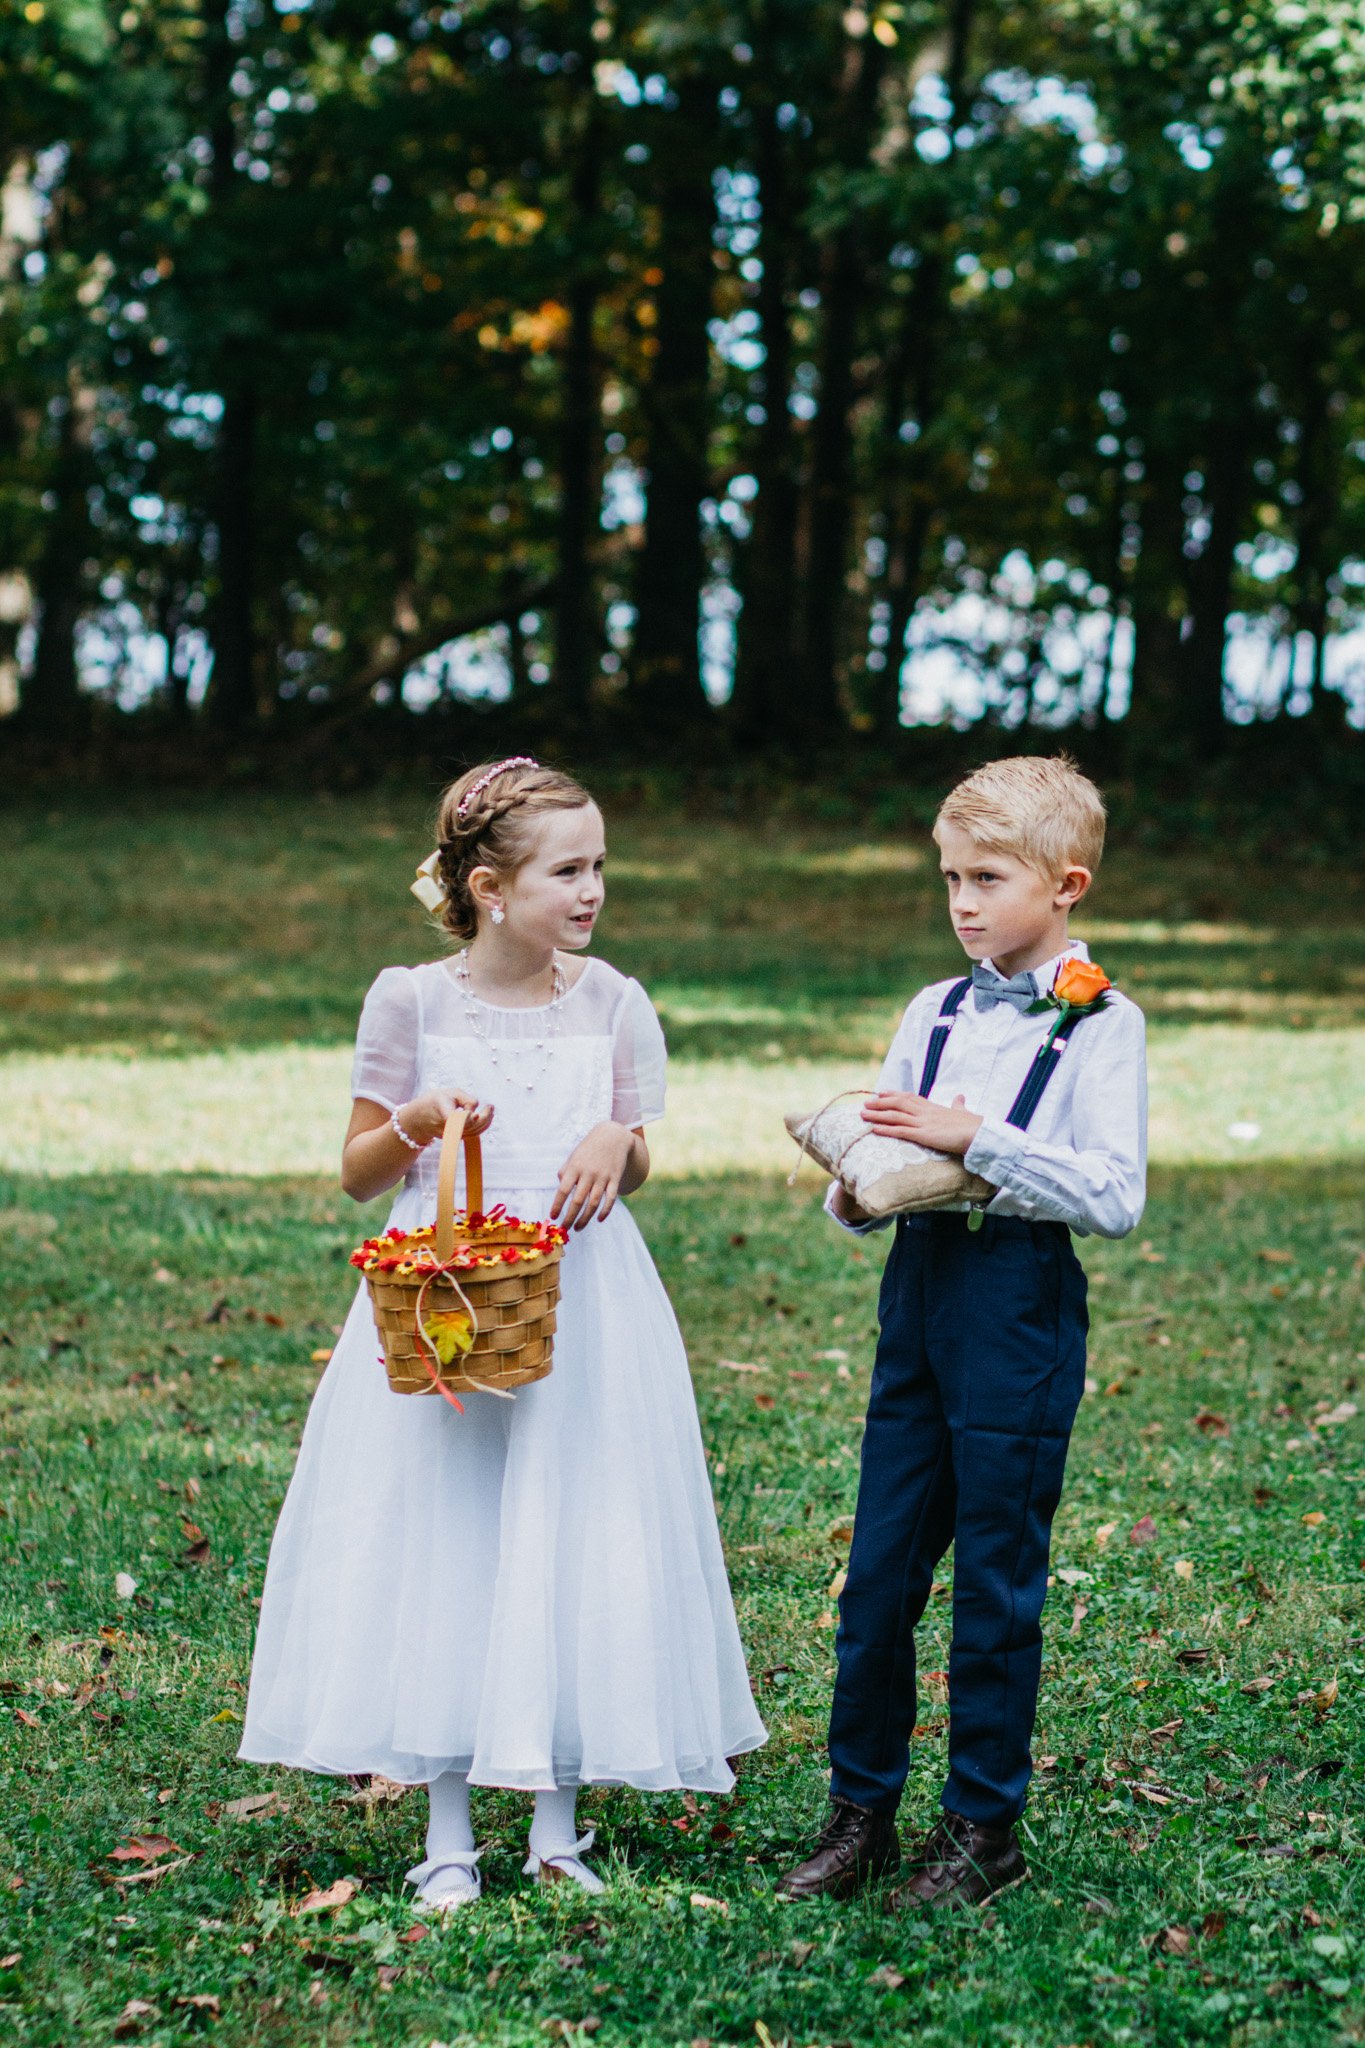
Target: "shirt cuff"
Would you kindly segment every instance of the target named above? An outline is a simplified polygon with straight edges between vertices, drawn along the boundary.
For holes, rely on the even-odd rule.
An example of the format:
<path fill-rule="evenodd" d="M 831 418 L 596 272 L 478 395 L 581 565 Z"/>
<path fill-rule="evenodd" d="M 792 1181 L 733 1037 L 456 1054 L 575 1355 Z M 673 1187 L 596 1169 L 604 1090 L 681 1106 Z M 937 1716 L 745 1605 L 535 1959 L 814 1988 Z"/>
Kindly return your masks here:
<path fill-rule="evenodd" d="M 986 1115 L 964 1156 L 964 1167 L 1001 1189 L 1010 1184 L 1012 1170 L 1022 1155 L 1025 1143 L 1025 1133 L 997 1118 Z"/>
<path fill-rule="evenodd" d="M 825 1211 L 843 1231 L 860 1238 L 875 1231 L 890 1227 L 891 1217 L 869 1219 L 866 1223 L 857 1224 L 849 1222 L 839 1215 L 833 1207 L 834 1196 L 841 1183 L 833 1180 L 828 1188 L 823 1204 Z"/>

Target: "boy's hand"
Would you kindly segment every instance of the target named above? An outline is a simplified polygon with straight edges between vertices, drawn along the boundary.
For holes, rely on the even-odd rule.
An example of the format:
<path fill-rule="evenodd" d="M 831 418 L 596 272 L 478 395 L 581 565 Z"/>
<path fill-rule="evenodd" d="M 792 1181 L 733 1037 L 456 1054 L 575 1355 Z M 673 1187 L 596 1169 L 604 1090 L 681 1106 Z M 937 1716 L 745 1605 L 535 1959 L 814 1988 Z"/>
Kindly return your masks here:
<path fill-rule="evenodd" d="M 832 1200 L 832 1208 L 839 1220 L 847 1224 L 860 1225 L 872 1220 L 842 1183 L 835 1182 Z"/>
<path fill-rule="evenodd" d="M 950 1108 L 935 1104 L 913 1093 L 888 1091 L 871 1096 L 863 1107 L 861 1114 L 875 1135 L 908 1141 L 936 1151 L 961 1156 L 968 1150 L 983 1121 L 981 1116 L 965 1109 L 965 1097 L 958 1095 Z"/>

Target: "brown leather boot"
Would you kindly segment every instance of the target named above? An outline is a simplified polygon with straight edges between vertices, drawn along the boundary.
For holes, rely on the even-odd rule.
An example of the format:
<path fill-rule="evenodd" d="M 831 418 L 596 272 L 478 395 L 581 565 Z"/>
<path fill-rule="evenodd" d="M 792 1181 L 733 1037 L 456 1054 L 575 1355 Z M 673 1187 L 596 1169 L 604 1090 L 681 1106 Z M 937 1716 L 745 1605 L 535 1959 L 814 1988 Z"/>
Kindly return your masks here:
<path fill-rule="evenodd" d="M 831 1797 L 829 1815 L 812 1855 L 787 1873 L 777 1885 L 777 1896 L 791 1900 L 825 1897 L 846 1898 L 900 1863 L 901 1849 L 893 1815 L 876 1812 L 839 1797 Z"/>
<path fill-rule="evenodd" d="M 979 1904 L 993 1894 L 1022 1881 L 1028 1874 L 1028 1867 L 1012 1826 L 992 1828 L 979 1825 L 947 1810 L 911 1858 L 916 1866 L 915 1875 L 889 1897 L 887 1910 L 900 1911 Z"/>

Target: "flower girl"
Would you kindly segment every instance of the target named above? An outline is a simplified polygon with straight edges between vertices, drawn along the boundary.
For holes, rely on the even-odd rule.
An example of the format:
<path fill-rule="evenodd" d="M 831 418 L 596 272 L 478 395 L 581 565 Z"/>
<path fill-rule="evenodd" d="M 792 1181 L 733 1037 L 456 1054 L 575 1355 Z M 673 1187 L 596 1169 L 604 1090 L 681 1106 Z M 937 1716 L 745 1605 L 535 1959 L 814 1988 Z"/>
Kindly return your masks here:
<path fill-rule="evenodd" d="M 270 1553 L 241 1756 L 327 1773 L 373 1773 L 430 1788 L 426 1859 L 408 1874 L 424 1904 L 441 1911 L 478 1899 L 481 1879 L 470 1815 L 470 1784 L 535 1793 L 525 1876 L 601 1890 L 575 1826 L 576 1786 L 587 1783 L 724 1791 L 734 1782 L 727 1758 L 762 1744 L 726 1578 L 683 1344 L 668 1299 L 633 1220 L 617 1198 L 641 1186 L 650 1166 L 642 1126 L 663 1114 L 665 1046 L 643 988 L 586 952 L 604 898 L 602 815 L 570 777 L 520 757 L 468 773 L 444 794 L 430 902 L 464 950 L 428 965 L 383 970 L 367 995 L 360 1022 L 341 1184 L 361 1202 L 402 1181 L 391 1222 L 410 1229 L 434 1215 L 438 1142 L 452 1107 L 465 1106 L 484 1138 L 487 1199 L 528 1220 L 550 1214 L 568 1230 L 552 1372 L 511 1398 L 466 1393 L 462 1415 L 444 1401 L 391 1393 L 363 1284 L 317 1391 Z"/>

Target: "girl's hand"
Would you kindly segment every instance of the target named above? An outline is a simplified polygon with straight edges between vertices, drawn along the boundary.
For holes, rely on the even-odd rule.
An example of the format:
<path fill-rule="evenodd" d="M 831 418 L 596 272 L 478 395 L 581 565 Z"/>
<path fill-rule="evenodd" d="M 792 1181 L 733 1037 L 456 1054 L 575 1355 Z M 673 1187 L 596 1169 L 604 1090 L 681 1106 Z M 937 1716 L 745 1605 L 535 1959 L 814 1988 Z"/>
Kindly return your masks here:
<path fill-rule="evenodd" d="M 637 1134 L 624 1126 L 608 1121 L 597 1125 L 577 1146 L 560 1171 L 557 1193 L 551 1209 L 551 1219 L 560 1222 L 565 1229 L 581 1229 L 594 1219 L 605 1221 L 616 1202 L 627 1167 L 635 1150 Z"/>
<path fill-rule="evenodd" d="M 409 1137 L 419 1144 L 431 1143 L 441 1138 L 450 1115 L 459 1108 L 467 1111 L 466 1132 L 480 1136 L 491 1124 L 494 1114 L 493 1106 L 481 1104 L 475 1096 L 456 1090 L 435 1089 L 400 1107 L 397 1112 L 398 1121 Z"/>
<path fill-rule="evenodd" d="M 909 1141 L 930 1149 L 961 1157 L 968 1150 L 983 1120 L 981 1116 L 966 1110 L 964 1096 L 958 1095 L 950 1108 L 935 1104 L 913 1093 L 886 1091 L 872 1096 L 864 1105 L 861 1114 L 875 1135 Z"/>

